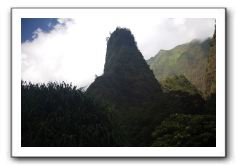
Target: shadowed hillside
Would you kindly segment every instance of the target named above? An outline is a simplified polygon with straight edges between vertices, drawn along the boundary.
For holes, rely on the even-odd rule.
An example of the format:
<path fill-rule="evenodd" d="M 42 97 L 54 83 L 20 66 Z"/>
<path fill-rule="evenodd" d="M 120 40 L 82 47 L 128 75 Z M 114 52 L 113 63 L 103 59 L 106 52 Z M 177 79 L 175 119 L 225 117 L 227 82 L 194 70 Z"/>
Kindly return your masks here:
<path fill-rule="evenodd" d="M 87 92 L 96 97 L 111 102 L 117 106 L 121 107 L 124 106 L 140 106 L 148 102 L 153 101 L 157 98 L 159 93 L 162 94 L 161 88 L 143 57 L 141 53 L 138 49 L 133 35 L 131 34 L 130 30 L 123 28 L 117 28 L 111 35 L 107 43 L 106 61 L 104 67 L 104 74 L 96 78 L 94 82 L 88 88 Z"/>
<path fill-rule="evenodd" d="M 79 89 L 71 85 L 63 83 L 61 84 L 54 83 L 44 84 L 34 84 L 22 82 L 21 89 L 22 96 L 21 97 L 22 102 L 21 121 L 21 135 L 22 133 L 21 142 L 21 147 L 65 147 L 110 146 L 121 146 L 126 144 L 122 136 L 123 134 L 117 125 L 116 118 L 112 112 L 111 108 L 106 105 L 97 102 L 92 98 L 86 95 Z"/>
<path fill-rule="evenodd" d="M 206 86 L 206 90 L 205 95 L 207 102 L 207 107 L 208 111 L 212 113 L 216 113 L 216 29 L 213 36 L 213 37 L 211 41 L 210 47 L 210 51 L 208 61 L 205 78 Z"/>
<path fill-rule="evenodd" d="M 107 49 L 105 58 L 104 71 L 103 75 L 97 77 L 85 92 L 69 84 L 62 83 L 34 84 L 22 82 L 21 87 L 21 136 L 21 143 L 23 147 L 85 147 L 100 147 L 117 146 L 137 147 L 154 146 L 159 147 L 180 146 L 215 146 L 215 91 L 215 65 L 215 33 L 211 43 L 210 53 L 209 50 L 210 39 L 203 42 L 195 41 L 182 45 L 168 51 L 162 51 L 156 56 L 150 59 L 147 64 L 138 48 L 134 37 L 129 29 L 123 28 L 116 28 L 107 41 Z M 202 95 L 203 91 L 208 95 L 205 101 Z M 207 81 L 209 83 L 206 88 Z M 208 51 L 210 54 L 208 58 Z"/>
<path fill-rule="evenodd" d="M 174 147 L 198 147 L 202 146 L 209 147 L 216 146 L 216 131 L 215 129 L 216 125 L 216 121 L 215 116 L 207 115 L 190 115 L 178 114 L 174 114 L 167 118 L 163 121 L 162 121 L 161 125 L 157 127 L 153 133 L 154 142 L 153 142 L 152 146 L 155 147 L 163 147 L 167 146 Z"/>
<path fill-rule="evenodd" d="M 209 96 L 216 93 L 216 31 L 215 31 L 212 39 L 210 45 L 210 50 L 208 60 L 207 69 L 205 78 L 206 86 L 206 95 Z"/>
<path fill-rule="evenodd" d="M 151 143 L 149 135 L 150 135 L 153 128 L 164 114 L 158 115 L 164 111 L 163 98 L 163 93 L 159 84 L 137 47 L 134 37 L 128 29 L 124 28 L 117 28 L 111 35 L 107 43 L 106 61 L 104 67 L 104 74 L 101 76 L 96 78 L 94 82 L 88 87 L 87 93 L 101 100 L 108 102 L 114 106 L 125 131 L 128 135 L 127 136 L 132 146 L 145 146 Z M 159 109 L 155 108 L 159 106 Z"/>
<path fill-rule="evenodd" d="M 153 142 L 151 134 L 154 130 L 161 122 L 165 118 L 174 113 L 189 114 L 201 114 L 205 112 L 205 102 L 196 87 L 189 82 L 184 76 L 175 76 L 172 78 L 168 78 L 161 81 L 161 86 L 152 73 L 137 46 L 133 36 L 129 30 L 124 28 L 117 28 L 111 35 L 108 41 L 107 46 L 106 59 L 104 67 L 104 74 L 96 79 L 88 88 L 87 93 L 95 97 L 99 100 L 110 103 L 115 109 L 116 113 L 119 117 L 120 124 L 126 133 L 128 141 L 131 146 L 150 146 Z M 200 56 L 208 56 L 202 52 L 208 50 L 207 44 L 208 40 L 201 44 L 197 41 L 194 41 L 188 45 L 182 46 L 178 46 L 179 53 L 175 63 L 183 60 L 183 56 L 187 56 L 184 52 L 189 52 L 193 49 L 202 53 Z M 191 52 L 192 62 L 200 58 L 195 56 Z M 169 61 L 163 61 L 162 67 L 169 66 Z M 166 52 L 162 50 L 160 57 L 165 58 Z M 199 65 L 203 63 L 201 59 Z M 173 58 L 173 54 L 170 54 Z"/>

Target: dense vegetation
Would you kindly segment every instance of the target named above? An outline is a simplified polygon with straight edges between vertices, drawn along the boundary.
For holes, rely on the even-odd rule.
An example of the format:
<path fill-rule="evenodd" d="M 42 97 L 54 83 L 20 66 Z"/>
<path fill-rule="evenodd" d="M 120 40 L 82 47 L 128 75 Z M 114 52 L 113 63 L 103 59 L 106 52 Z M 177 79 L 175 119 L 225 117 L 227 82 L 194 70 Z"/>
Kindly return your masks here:
<path fill-rule="evenodd" d="M 208 62 L 206 72 L 205 78 L 206 86 L 206 97 L 208 97 L 216 93 L 216 31 L 215 31 L 212 39 L 210 45 L 210 50 L 208 58 Z"/>
<path fill-rule="evenodd" d="M 155 130 L 153 133 L 154 142 L 153 142 L 152 146 L 161 147 L 169 146 L 172 147 L 198 147 L 202 146 L 203 147 L 209 147 L 216 146 L 216 132 L 215 128 L 216 124 L 215 119 L 216 121 L 215 116 L 209 115 L 191 115 L 177 114 L 173 114 L 168 118 L 163 121 L 162 122 Z"/>
<path fill-rule="evenodd" d="M 21 88 L 22 98 L 22 110 L 21 114 L 22 120 L 22 147 L 31 146 L 73 146 L 71 147 L 80 146 L 120 146 L 125 144 L 124 140 L 122 136 L 122 132 L 117 124 L 115 115 L 114 116 L 110 107 L 97 102 L 93 98 L 89 97 L 79 89 L 69 84 L 62 83 L 34 84 L 22 82 Z"/>
<path fill-rule="evenodd" d="M 175 75 L 173 76 L 171 76 L 162 81 L 160 81 L 160 83 L 164 92 L 167 92 L 165 93 L 172 91 L 181 91 L 186 92 L 190 94 L 198 94 L 199 92 L 194 85 L 189 82 L 184 75 L 178 75 L 180 76 Z"/>
<path fill-rule="evenodd" d="M 176 47 L 170 50 L 163 50 L 159 51 L 159 53 L 147 61 L 150 67 L 153 71 L 155 76 L 158 81 L 162 81 L 171 76 L 180 75 L 184 75 L 197 89 L 203 93 L 205 93 L 205 76 L 207 65 L 207 59 L 208 59 L 210 39 L 204 40 L 206 41 L 201 42 L 197 40 L 194 40 L 188 43 L 176 46 Z"/>
<path fill-rule="evenodd" d="M 216 29 L 215 29 L 213 37 L 210 44 L 210 50 L 208 58 L 208 62 L 206 72 L 205 78 L 206 86 L 205 98 L 207 101 L 207 109 L 209 112 L 210 113 L 215 114 L 216 112 Z"/>
<path fill-rule="evenodd" d="M 22 99 L 22 146 L 115 146 L 215 146 L 215 110 L 216 106 L 215 91 L 211 92 L 207 97 L 203 97 L 203 93 L 207 93 L 204 80 L 209 80 L 209 73 L 214 73 L 212 68 L 205 70 L 205 66 L 213 61 L 205 52 L 209 51 L 208 40 L 202 43 L 195 41 L 184 45 L 178 46 L 172 50 L 168 51 L 162 51 L 155 57 L 150 59 L 147 64 L 138 48 L 133 35 L 128 28 L 117 28 L 107 40 L 107 49 L 103 75 L 96 77 L 95 81 L 91 84 L 85 92 L 69 84 L 62 83 L 34 84 L 22 82 L 21 87 Z M 148 65 L 149 64 L 151 68 L 156 65 L 157 59 L 161 59 L 158 62 L 162 80 L 157 81 L 157 74 L 156 70 L 151 71 Z M 183 74 L 182 69 L 178 68 L 177 64 L 181 64 L 187 71 Z M 215 46 L 212 47 L 210 52 L 214 53 Z M 192 78 L 196 76 L 199 82 Z M 216 84 L 213 79 L 212 84 Z M 190 68 L 192 64 L 194 68 Z"/>

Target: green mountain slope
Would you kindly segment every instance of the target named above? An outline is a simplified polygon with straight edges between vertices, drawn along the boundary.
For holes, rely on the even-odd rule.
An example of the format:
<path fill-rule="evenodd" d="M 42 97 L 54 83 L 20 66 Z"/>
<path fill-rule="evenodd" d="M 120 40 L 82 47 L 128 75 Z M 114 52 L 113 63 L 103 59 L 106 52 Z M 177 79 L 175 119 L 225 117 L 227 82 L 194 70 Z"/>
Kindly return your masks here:
<path fill-rule="evenodd" d="M 206 73 L 205 78 L 206 86 L 206 90 L 205 97 L 207 101 L 207 109 L 212 113 L 216 113 L 216 32 L 215 30 L 213 37 L 211 41 L 210 47 L 210 51 L 208 61 Z"/>
<path fill-rule="evenodd" d="M 205 76 L 206 70 L 209 51 L 210 38 L 206 40 L 202 42 L 201 42 L 197 40 L 194 40 L 188 43 L 177 46 L 174 48 L 170 50 L 162 50 L 156 55 L 147 61 L 147 62 L 152 70 L 157 80 L 161 81 L 167 78 L 168 77 L 176 75 L 183 75 L 199 90 L 203 93 L 205 93 Z"/>
<path fill-rule="evenodd" d="M 21 88 L 21 147 L 103 147 L 124 146 L 129 147 L 158 146 L 215 146 L 215 114 L 213 113 L 215 108 L 214 76 L 215 52 L 214 36 L 211 42 L 211 50 L 209 53 L 209 47 L 210 39 L 203 42 L 195 40 L 186 44 L 180 45 L 169 51 L 161 50 L 157 55 L 146 62 L 138 48 L 134 37 L 129 29 L 123 28 L 117 28 L 111 35 L 107 43 L 107 48 L 103 75 L 96 77 L 95 81 L 91 84 L 85 92 L 69 84 L 61 83 L 35 84 L 27 83 L 22 81 Z M 208 96 L 205 101 L 199 91 L 205 91 Z M 208 89 L 202 86 L 209 81 Z"/>
<path fill-rule="evenodd" d="M 206 95 L 209 96 L 216 93 L 216 31 L 215 31 L 212 39 L 210 45 L 210 52 L 209 54 L 207 68 L 205 77 L 206 87 Z"/>
<path fill-rule="evenodd" d="M 165 110 L 170 112 L 170 114 L 174 113 L 195 114 L 200 114 L 205 113 L 205 102 L 199 91 L 197 90 L 195 86 L 190 83 L 183 75 L 178 75 L 180 76 L 173 76 L 169 77 L 164 80 L 160 81 L 161 86 L 163 90 L 165 97 L 165 102 L 167 105 Z"/>
<path fill-rule="evenodd" d="M 182 75 L 176 76 L 177 75 L 169 77 L 164 80 L 160 81 L 161 86 L 164 92 L 178 91 L 187 92 L 185 93 L 193 94 L 197 94 L 199 93 L 195 86 L 188 81 L 185 76 Z"/>

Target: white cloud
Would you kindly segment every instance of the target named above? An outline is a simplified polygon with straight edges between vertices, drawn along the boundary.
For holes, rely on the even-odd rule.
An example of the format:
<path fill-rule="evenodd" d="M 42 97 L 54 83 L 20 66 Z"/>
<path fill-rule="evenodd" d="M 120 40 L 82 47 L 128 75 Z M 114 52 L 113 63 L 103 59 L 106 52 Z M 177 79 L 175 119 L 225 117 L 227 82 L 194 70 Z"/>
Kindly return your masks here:
<path fill-rule="evenodd" d="M 27 42 L 22 44 L 22 79 L 28 81 L 36 82 L 59 81 L 73 82 L 73 84 L 83 86 L 88 85 L 89 82 L 93 81 L 95 74 L 102 74 L 103 65 L 104 61 L 104 54 L 100 54 L 99 52 L 104 51 L 105 45 L 101 48 L 96 45 L 97 42 L 103 42 L 104 38 L 99 37 L 91 40 L 94 34 L 85 33 L 85 29 L 81 29 L 81 27 L 75 24 L 68 24 L 65 31 L 65 27 L 57 24 L 56 28 L 49 33 L 45 33 L 39 30 L 36 32 L 38 37 L 31 42 Z"/>
<path fill-rule="evenodd" d="M 170 49 L 175 46 L 189 41 L 195 38 L 198 39 L 203 39 L 212 36 L 214 28 L 214 19 L 158 19 L 154 16 L 152 16 L 147 19 L 147 15 L 128 15 L 127 13 L 121 14 L 122 13 L 114 14 L 112 17 L 105 13 L 99 14 L 92 14 L 79 15 L 80 17 L 72 19 L 58 19 L 59 22 L 50 33 L 46 33 L 39 29 L 36 30 L 34 34 L 34 40 L 30 42 L 29 41 L 22 44 L 22 79 L 28 81 L 34 82 L 61 81 L 71 82 L 75 85 L 82 86 L 88 86 L 94 79 L 96 75 L 101 75 L 103 72 L 103 68 L 105 60 L 106 46 L 106 38 L 117 26 L 130 28 L 135 37 L 139 48 L 146 59 L 156 54 L 161 49 Z M 134 19 L 136 17 L 139 19 Z"/>

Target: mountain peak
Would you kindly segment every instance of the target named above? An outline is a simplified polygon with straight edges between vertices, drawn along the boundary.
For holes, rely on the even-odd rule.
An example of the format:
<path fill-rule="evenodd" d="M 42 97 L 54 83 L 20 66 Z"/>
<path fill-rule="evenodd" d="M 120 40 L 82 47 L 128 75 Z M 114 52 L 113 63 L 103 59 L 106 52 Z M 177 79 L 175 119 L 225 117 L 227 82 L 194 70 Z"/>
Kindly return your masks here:
<path fill-rule="evenodd" d="M 141 53 L 138 49 L 134 37 L 129 29 L 125 28 L 115 28 L 117 29 L 113 32 L 108 40 L 107 47 L 106 58 L 104 68 L 104 74 L 101 76 L 96 78 L 94 82 L 90 86 L 87 91 L 93 95 L 103 99 L 118 105 L 121 106 L 121 102 L 127 105 L 133 104 L 138 106 L 144 102 L 148 101 L 152 99 L 156 98 L 157 94 L 162 92 L 161 88 L 159 84 L 155 78 L 152 71 L 149 68 Z"/>
<path fill-rule="evenodd" d="M 108 40 L 107 45 L 107 49 L 114 48 L 114 46 L 119 47 L 123 46 L 130 47 L 136 47 L 136 43 L 133 35 L 129 29 L 127 28 L 123 28 L 117 27 L 116 29 L 111 35 Z"/>
<path fill-rule="evenodd" d="M 142 65 L 146 65 L 146 64 L 140 51 L 138 50 L 136 42 L 134 37 L 130 30 L 126 28 L 122 28 L 118 27 L 116 29 L 111 35 L 108 40 L 107 45 L 106 58 L 104 68 L 104 73 L 111 72 L 115 72 L 117 73 L 126 70 L 126 71 L 133 66 L 138 64 Z"/>

